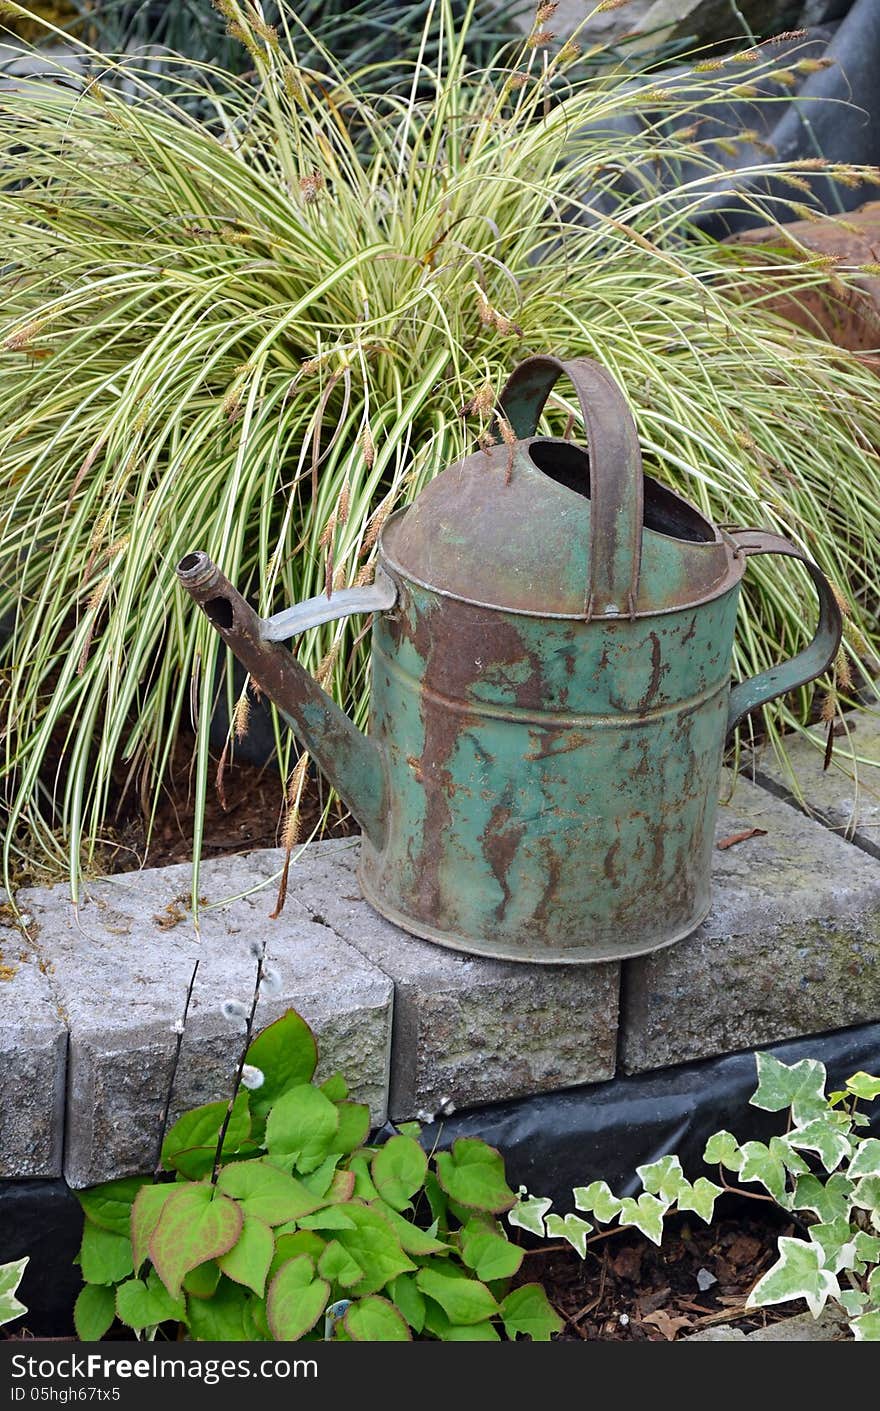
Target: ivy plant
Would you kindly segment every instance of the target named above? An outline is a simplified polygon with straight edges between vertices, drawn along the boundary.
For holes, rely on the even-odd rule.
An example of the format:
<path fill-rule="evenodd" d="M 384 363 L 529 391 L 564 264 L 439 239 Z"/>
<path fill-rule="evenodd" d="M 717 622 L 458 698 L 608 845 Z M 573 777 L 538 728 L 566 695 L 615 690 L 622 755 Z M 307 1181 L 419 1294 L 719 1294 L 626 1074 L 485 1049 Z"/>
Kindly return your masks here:
<path fill-rule="evenodd" d="M 419 1143 L 419 1124 L 403 1124 L 383 1145 L 368 1145 L 369 1107 L 351 1100 L 341 1074 L 316 1084 L 317 1044 L 306 1022 L 292 1009 L 252 1040 L 246 1055 L 245 1082 L 231 1103 L 213 1102 L 184 1113 L 163 1138 L 160 1176 L 122 1178 L 78 1193 L 86 1217 L 78 1260 L 85 1283 L 75 1305 L 75 1326 L 82 1341 L 99 1340 L 117 1319 L 142 1338 L 163 1330 L 199 1341 L 324 1340 L 363 1341 L 548 1339 L 563 1326 L 538 1283 L 512 1285 L 524 1252 L 509 1240 L 499 1217 L 516 1205 L 500 1153 L 478 1138 L 460 1138 L 449 1151 L 428 1155 Z"/>
<path fill-rule="evenodd" d="M 552 1201 L 520 1191 L 516 1204 L 506 1212 L 507 1221 L 540 1237 L 564 1239 L 584 1258 L 587 1244 L 606 1235 L 611 1227 L 634 1227 L 659 1246 L 667 1215 L 689 1211 L 710 1224 L 716 1201 L 723 1192 L 758 1185 L 797 1222 L 804 1235 L 778 1237 L 778 1259 L 753 1288 L 745 1306 L 752 1309 L 803 1299 L 816 1319 L 830 1299 L 844 1312 L 856 1341 L 880 1341 L 880 1139 L 865 1133 L 871 1121 L 859 1104 L 872 1103 L 880 1096 L 880 1079 L 859 1071 L 840 1090 L 826 1094 L 826 1070 L 822 1063 L 808 1058 L 788 1066 L 768 1054 L 756 1054 L 758 1086 L 749 1103 L 762 1110 L 787 1114 L 784 1134 L 773 1136 L 767 1144 L 752 1140 L 741 1143 L 726 1129 L 715 1133 L 705 1146 L 704 1161 L 717 1168 L 719 1184 L 702 1175 L 692 1183 L 685 1177 L 679 1158 L 671 1154 L 636 1169 L 643 1188 L 640 1196 L 617 1198 L 603 1180 L 573 1190 L 576 1213 L 551 1214 Z"/>
<path fill-rule="evenodd" d="M 27 1309 L 16 1296 L 17 1291 L 28 1262 L 28 1256 L 18 1260 L 0 1265 L 0 1326 L 8 1323 L 26 1313 Z"/>

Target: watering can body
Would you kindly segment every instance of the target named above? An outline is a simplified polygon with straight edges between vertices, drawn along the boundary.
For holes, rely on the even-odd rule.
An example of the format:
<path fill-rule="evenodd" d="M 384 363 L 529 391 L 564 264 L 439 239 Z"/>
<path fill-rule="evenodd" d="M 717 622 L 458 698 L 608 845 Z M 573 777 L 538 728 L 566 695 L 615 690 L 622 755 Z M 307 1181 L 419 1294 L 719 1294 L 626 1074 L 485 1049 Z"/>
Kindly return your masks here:
<path fill-rule="evenodd" d="M 204 555 L 187 555 L 177 572 L 232 649 L 306 744 L 363 826 L 359 878 L 365 897 L 380 913 L 415 935 L 471 953 L 539 964 L 620 960 L 670 944 L 694 931 L 709 910 L 713 837 L 723 751 L 729 731 L 749 709 L 823 672 L 838 650 L 841 623 L 835 597 L 818 569 L 785 539 L 759 531 L 719 531 L 692 506 L 642 474 L 636 428 L 617 384 L 593 362 L 533 358 L 516 369 L 499 401 L 508 439 L 444 472 L 387 523 L 380 539 L 375 583 L 261 620 Z M 740 579 L 752 553 L 786 554 L 803 560 L 819 594 L 819 625 L 811 644 L 793 660 L 731 689 L 730 670 Z M 279 642 L 316 620 L 373 610 L 370 736 L 361 736 Z M 546 395 L 562 372 L 572 379 L 581 402 L 590 449 L 533 435 Z"/>

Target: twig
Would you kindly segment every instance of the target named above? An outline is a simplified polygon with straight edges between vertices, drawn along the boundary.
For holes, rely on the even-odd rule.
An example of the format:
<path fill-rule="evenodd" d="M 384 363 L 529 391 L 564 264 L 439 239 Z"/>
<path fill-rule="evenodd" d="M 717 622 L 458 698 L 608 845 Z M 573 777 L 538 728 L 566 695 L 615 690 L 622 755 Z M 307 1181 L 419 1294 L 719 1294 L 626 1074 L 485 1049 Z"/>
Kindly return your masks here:
<path fill-rule="evenodd" d="M 233 1087 L 219 1132 L 211 1176 L 211 1185 L 216 1184 L 224 1142 L 228 1129 L 235 1103 L 241 1087 L 242 1077 L 248 1051 L 250 1047 L 256 1010 L 259 998 L 265 954 L 265 941 L 258 956 L 252 1001 L 246 1024 L 244 1041 L 238 1063 Z"/>
<path fill-rule="evenodd" d="M 154 1174 L 158 1179 L 167 1173 L 163 1172 L 161 1155 L 168 1124 L 171 1103 L 178 1070 L 183 1039 L 195 983 L 201 959 L 196 959 L 187 989 L 183 1013 L 177 1028 L 176 1045 L 171 1074 L 162 1115 L 157 1163 L 154 1169 Z"/>

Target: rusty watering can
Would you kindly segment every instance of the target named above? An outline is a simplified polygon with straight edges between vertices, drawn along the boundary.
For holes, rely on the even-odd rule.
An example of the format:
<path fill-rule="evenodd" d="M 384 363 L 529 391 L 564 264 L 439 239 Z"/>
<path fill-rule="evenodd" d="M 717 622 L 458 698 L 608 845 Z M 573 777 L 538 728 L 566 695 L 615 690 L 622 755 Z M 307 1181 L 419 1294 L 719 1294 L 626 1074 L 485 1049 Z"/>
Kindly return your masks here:
<path fill-rule="evenodd" d="M 617 383 L 593 361 L 532 357 L 515 369 L 500 398 L 500 410 L 519 439 L 473 455 L 444 471 L 384 526 L 373 585 L 319 597 L 262 620 L 203 552 L 188 554 L 177 567 L 179 579 L 316 760 L 362 827 L 359 884 L 373 908 L 409 932 L 460 951 L 535 963 L 600 962 L 638 955 L 675 942 L 694 930 L 709 910 L 713 830 L 725 737 L 749 710 L 820 675 L 835 658 L 841 635 L 840 609 L 822 572 L 785 538 L 758 530 L 718 530 L 693 506 L 643 473 L 636 425 Z M 785 554 L 804 563 L 819 596 L 819 623 L 812 642 L 790 661 L 730 688 L 730 666 L 740 580 L 750 554 Z M 363 611 L 373 613 L 370 730 L 364 737 L 281 643 L 312 626 Z M 545 399 L 563 372 L 575 384 L 590 448 L 534 434 Z"/>

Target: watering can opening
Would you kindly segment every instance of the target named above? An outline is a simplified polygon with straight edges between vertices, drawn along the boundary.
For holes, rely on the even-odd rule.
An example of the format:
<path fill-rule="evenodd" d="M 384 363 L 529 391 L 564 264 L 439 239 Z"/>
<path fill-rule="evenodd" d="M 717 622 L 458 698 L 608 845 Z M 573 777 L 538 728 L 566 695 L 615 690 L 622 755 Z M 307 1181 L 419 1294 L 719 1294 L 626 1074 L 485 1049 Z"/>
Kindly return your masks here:
<path fill-rule="evenodd" d="M 693 543 L 718 543 L 717 531 L 696 508 L 663 485 L 644 474 L 643 526 L 652 531 L 681 541 Z M 527 453 L 533 465 L 551 480 L 588 500 L 591 496 L 589 449 L 579 445 L 552 438 L 535 438 L 526 443 Z"/>

